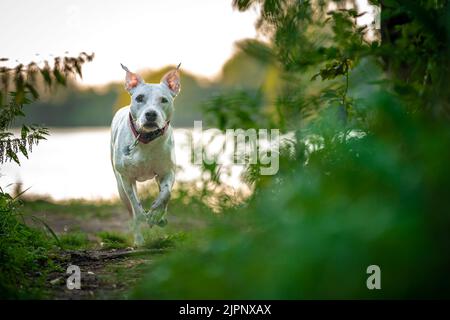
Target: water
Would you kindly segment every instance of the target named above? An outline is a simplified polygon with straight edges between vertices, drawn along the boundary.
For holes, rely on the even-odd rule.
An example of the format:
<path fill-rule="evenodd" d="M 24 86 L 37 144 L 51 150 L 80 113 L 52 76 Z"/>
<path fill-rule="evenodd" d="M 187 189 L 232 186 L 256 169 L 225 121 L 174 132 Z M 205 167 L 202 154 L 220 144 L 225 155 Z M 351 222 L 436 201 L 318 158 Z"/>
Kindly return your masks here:
<path fill-rule="evenodd" d="M 110 128 L 71 128 L 69 129 L 50 129 L 51 134 L 46 141 L 42 141 L 38 146 L 34 147 L 29 160 L 20 155 L 21 167 L 14 163 L 3 164 L 0 168 L 0 186 L 10 192 L 14 187 L 14 183 L 22 182 L 22 189 L 30 188 L 26 193 L 30 195 L 49 196 L 56 200 L 80 198 L 91 199 L 109 199 L 118 198 L 116 183 L 110 160 Z M 175 129 L 175 151 L 178 168 L 176 181 L 194 181 L 200 177 L 201 172 L 199 167 L 191 163 L 191 147 L 188 142 L 191 129 Z M 233 165 L 230 169 L 230 175 L 223 175 L 223 183 L 237 190 L 245 188 L 240 179 L 240 174 L 243 166 Z"/>

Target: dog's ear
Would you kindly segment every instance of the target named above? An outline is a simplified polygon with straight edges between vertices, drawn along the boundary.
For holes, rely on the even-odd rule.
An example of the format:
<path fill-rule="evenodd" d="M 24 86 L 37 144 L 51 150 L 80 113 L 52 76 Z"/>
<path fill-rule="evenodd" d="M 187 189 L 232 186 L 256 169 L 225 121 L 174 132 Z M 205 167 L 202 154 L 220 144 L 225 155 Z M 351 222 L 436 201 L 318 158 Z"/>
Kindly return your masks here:
<path fill-rule="evenodd" d="M 122 64 L 121 65 L 121 66 L 126 72 L 125 89 L 131 94 L 132 94 L 133 89 L 143 83 L 143 81 L 142 77 L 135 73 L 132 73 L 127 67 Z"/>
<path fill-rule="evenodd" d="M 180 76 L 179 69 L 181 65 L 181 62 L 176 69 L 170 71 L 163 76 L 161 80 L 161 83 L 167 86 L 172 96 L 175 97 L 180 91 L 181 87 L 180 80 Z"/>

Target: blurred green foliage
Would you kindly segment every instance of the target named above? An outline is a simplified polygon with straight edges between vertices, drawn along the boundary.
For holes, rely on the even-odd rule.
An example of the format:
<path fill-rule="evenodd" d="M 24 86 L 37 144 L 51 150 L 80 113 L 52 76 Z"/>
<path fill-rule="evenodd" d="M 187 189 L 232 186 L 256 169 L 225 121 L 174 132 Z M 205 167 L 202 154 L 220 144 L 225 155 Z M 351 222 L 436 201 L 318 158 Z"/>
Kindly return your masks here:
<path fill-rule="evenodd" d="M 140 298 L 276 298 L 450 298 L 450 232 L 450 177 L 449 74 L 450 8 L 447 1 L 422 0 L 416 1 L 392 0 L 371 2 L 382 6 L 381 32 L 370 39 L 368 31 L 355 23 L 359 13 L 351 5 L 351 1 L 233 0 L 233 5 L 242 11 L 256 5 L 261 8 L 258 30 L 269 39 L 269 43 L 241 42 L 240 48 L 269 66 L 266 80 L 271 86 L 260 85 L 260 96 L 250 91 L 227 92 L 219 95 L 205 105 L 205 110 L 220 129 L 229 126 L 263 128 L 268 125 L 295 132 L 296 145 L 294 154 L 281 151 L 280 172 L 274 177 L 254 176 L 255 191 L 249 200 L 238 206 L 223 208 L 215 223 L 189 245 L 160 260 L 133 295 Z M 381 267 L 381 290 L 368 290 L 366 268 L 374 264 Z M 245 105 L 239 111 L 239 102 Z"/>

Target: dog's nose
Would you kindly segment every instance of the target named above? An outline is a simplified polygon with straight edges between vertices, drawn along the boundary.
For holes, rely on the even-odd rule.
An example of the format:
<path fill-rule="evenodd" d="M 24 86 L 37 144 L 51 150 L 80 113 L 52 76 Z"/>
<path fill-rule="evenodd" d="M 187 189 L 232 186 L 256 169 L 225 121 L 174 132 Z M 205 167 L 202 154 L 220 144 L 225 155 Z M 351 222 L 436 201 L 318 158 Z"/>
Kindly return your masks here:
<path fill-rule="evenodd" d="M 157 115 L 155 111 L 149 111 L 145 113 L 145 117 L 147 121 L 152 122 L 156 121 Z"/>

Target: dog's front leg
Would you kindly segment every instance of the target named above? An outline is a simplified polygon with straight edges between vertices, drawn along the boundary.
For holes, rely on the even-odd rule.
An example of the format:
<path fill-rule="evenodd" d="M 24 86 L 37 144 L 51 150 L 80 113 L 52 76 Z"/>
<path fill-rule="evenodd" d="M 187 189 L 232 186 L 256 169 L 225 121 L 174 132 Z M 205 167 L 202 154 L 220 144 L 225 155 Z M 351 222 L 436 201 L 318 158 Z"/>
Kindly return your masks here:
<path fill-rule="evenodd" d="M 120 174 L 118 178 L 122 186 L 123 190 L 131 205 L 133 216 L 132 226 L 132 230 L 134 234 L 134 245 L 142 245 L 144 241 L 143 237 L 140 231 L 140 223 L 144 217 L 145 212 L 139 200 L 137 195 L 136 182 L 132 180 L 121 175 Z"/>
<path fill-rule="evenodd" d="M 149 224 L 156 224 L 160 226 L 164 226 L 167 222 L 164 217 L 165 212 L 166 213 L 169 200 L 170 200 L 171 192 L 174 183 L 175 177 L 175 171 L 171 170 L 163 176 L 157 176 L 157 180 L 159 187 L 159 193 L 152 205 L 149 214 Z"/>

